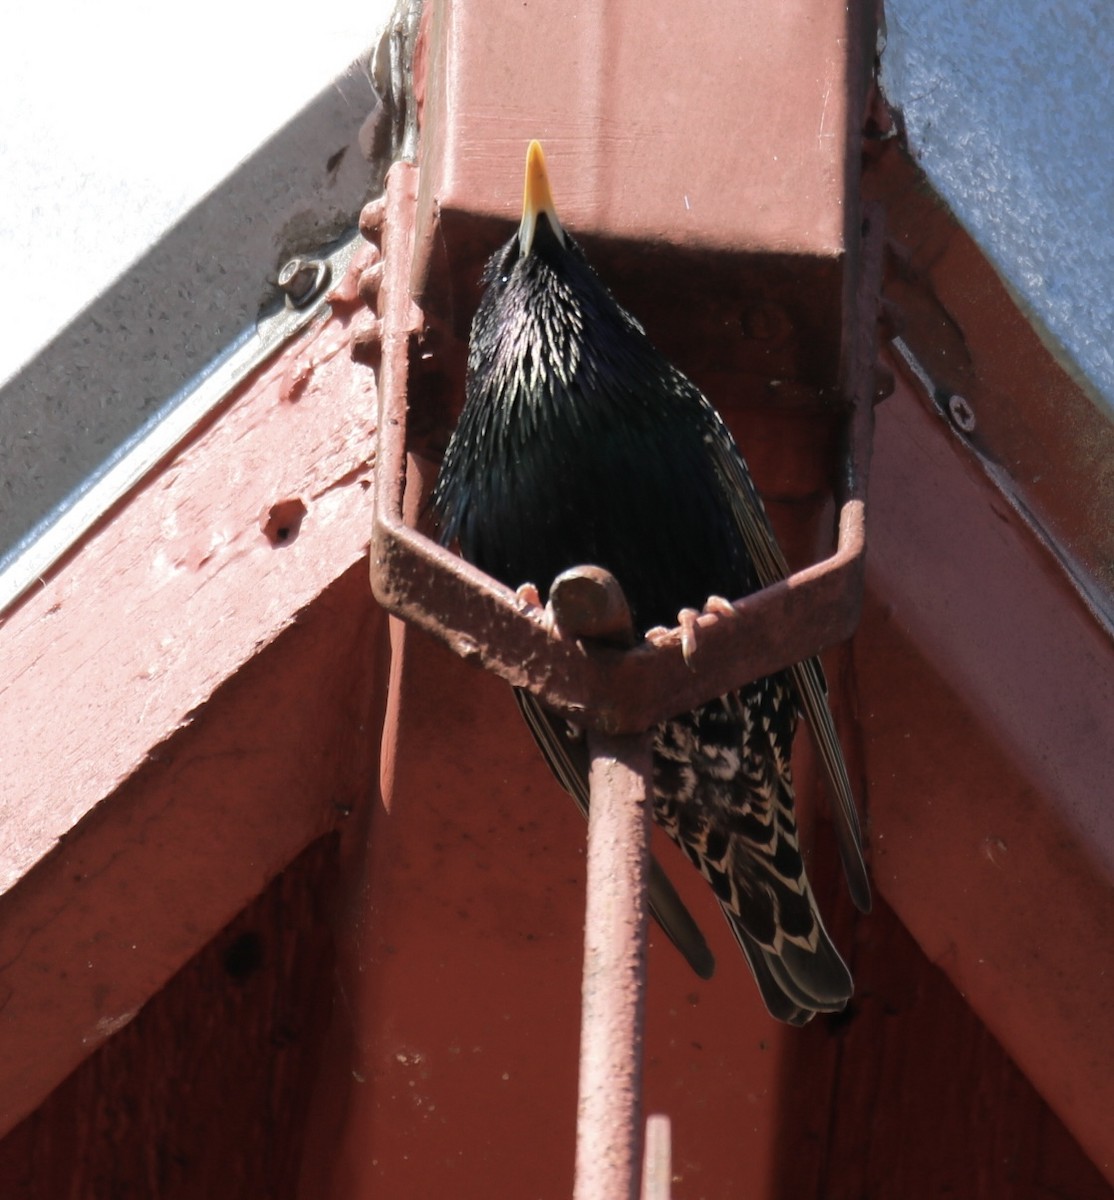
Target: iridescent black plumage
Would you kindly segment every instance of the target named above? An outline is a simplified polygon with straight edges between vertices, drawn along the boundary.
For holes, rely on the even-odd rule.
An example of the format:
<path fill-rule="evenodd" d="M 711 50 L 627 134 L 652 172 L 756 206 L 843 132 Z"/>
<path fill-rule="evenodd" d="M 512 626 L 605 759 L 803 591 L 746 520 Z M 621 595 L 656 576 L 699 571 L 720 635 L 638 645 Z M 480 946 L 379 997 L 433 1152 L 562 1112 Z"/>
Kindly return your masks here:
<path fill-rule="evenodd" d="M 787 572 L 742 458 L 721 419 L 699 391 L 654 349 L 638 323 L 612 298 L 554 215 L 539 147 L 528 156 L 527 204 L 522 227 L 490 261 L 484 275 L 485 292 L 472 327 L 464 409 L 443 463 L 432 500 L 444 545 L 458 541 L 462 556 L 510 586 L 536 583 L 543 598 L 557 573 L 589 562 L 609 569 L 623 585 L 638 630 L 675 623 L 681 607 L 702 607 L 709 596 L 741 597 Z M 712 885 L 773 1015 L 796 1024 L 843 1007 L 851 993 L 851 978 L 825 932 L 807 881 L 797 839 L 789 756 L 800 703 L 805 708 L 837 793 L 841 854 L 856 903 L 870 904 L 854 808 L 824 694 L 819 664 L 812 662 L 758 681 L 658 727 L 654 737 L 655 817 Z M 587 809 L 587 765 L 582 743 L 524 692 L 519 705 L 558 779 Z M 701 947 L 674 921 L 658 875 L 651 898 L 655 915 L 699 971 Z"/>

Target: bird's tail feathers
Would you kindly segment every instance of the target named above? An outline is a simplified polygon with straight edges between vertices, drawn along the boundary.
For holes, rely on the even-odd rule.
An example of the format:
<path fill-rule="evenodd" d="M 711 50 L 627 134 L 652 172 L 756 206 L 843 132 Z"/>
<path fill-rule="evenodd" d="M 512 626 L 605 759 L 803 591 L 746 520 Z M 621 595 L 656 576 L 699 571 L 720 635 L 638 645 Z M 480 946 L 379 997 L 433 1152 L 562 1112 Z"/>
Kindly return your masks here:
<path fill-rule="evenodd" d="M 767 1009 L 777 1019 L 795 1025 L 805 1025 L 817 1012 L 838 1012 L 844 1009 L 854 991 L 850 973 L 816 914 L 817 934 L 815 949 L 807 949 L 787 939 L 782 940 L 780 952 L 763 945 L 748 932 L 739 917 L 723 906 L 729 924 L 754 976 Z"/>

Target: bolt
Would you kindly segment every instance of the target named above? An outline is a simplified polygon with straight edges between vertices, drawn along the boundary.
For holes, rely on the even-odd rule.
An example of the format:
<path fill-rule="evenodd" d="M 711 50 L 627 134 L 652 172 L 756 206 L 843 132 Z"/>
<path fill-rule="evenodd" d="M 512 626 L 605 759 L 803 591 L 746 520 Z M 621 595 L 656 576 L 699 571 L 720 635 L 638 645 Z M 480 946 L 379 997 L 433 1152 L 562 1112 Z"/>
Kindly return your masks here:
<path fill-rule="evenodd" d="M 294 307 L 303 307 L 319 292 L 327 277 L 327 268 L 325 263 L 311 259 L 293 258 L 284 265 L 278 276 L 278 285 Z"/>
<path fill-rule="evenodd" d="M 973 410 L 964 397 L 954 394 L 948 398 L 947 404 L 948 412 L 955 426 L 961 431 L 968 434 L 973 432 L 976 427 L 976 418 Z"/>

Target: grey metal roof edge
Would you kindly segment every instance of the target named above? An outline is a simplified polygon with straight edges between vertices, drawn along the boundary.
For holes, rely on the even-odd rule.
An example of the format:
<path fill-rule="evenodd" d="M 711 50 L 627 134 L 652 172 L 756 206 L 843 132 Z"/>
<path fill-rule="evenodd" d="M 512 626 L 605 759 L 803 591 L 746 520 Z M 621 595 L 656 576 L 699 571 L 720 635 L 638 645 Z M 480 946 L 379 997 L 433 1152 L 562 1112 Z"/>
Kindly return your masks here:
<path fill-rule="evenodd" d="M 250 337 L 263 310 L 278 298 L 277 274 L 284 261 L 301 252 L 316 252 L 354 226 L 362 204 L 380 188 L 388 159 L 376 156 L 389 142 L 365 54 L 197 204 L 0 389 L 0 557 L 75 492 L 175 395 L 184 393 L 234 347 Z"/>

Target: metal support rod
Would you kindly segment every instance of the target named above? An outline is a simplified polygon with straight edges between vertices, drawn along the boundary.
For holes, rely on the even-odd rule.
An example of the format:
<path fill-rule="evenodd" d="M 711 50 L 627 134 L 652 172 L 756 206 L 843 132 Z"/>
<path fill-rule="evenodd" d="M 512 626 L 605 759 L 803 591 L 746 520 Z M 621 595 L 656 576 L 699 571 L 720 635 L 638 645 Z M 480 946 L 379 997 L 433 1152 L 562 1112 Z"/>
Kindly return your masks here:
<path fill-rule="evenodd" d="M 587 859 L 587 898 L 577 1140 L 574 1200 L 639 1200 L 642 1131 L 641 1102 L 647 920 L 647 885 L 651 826 L 651 750 L 649 734 L 616 736 L 589 732 L 591 796 Z"/>
<path fill-rule="evenodd" d="M 647 1117 L 641 1200 L 670 1200 L 672 1179 L 671 1124 L 669 1117 L 659 1114 Z"/>

